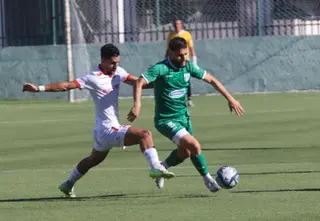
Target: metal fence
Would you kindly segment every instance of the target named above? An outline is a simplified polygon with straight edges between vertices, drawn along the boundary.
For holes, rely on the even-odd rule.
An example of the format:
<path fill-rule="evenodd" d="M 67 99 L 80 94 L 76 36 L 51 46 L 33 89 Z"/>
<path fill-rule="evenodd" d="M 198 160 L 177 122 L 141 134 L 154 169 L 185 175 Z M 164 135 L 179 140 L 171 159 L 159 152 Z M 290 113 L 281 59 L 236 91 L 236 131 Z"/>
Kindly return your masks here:
<path fill-rule="evenodd" d="M 0 46 L 16 46 L 37 45 L 60 44 L 64 44 L 64 11 L 63 0 L 0 0 Z"/>
<path fill-rule="evenodd" d="M 165 40 L 171 29 L 171 21 L 174 16 L 182 19 L 186 29 L 190 31 L 195 39 L 209 39 L 236 38 L 249 36 L 300 35 L 320 35 L 320 1 L 316 0 L 67 0 L 74 3 L 73 8 L 72 19 L 79 22 L 74 23 L 72 28 L 73 36 L 78 35 L 83 36 L 85 43 L 98 43 L 111 42 L 118 43 L 131 42 L 144 43 Z M 65 44 L 64 11 L 64 0 L 0 0 L 0 47 L 11 46 Z"/>

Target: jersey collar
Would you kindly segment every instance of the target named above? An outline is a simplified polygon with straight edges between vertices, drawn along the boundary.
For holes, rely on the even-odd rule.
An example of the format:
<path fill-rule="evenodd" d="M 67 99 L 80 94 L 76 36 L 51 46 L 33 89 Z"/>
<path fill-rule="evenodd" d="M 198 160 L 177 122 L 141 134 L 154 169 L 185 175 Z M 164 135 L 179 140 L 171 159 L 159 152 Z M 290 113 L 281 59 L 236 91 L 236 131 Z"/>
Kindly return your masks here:
<path fill-rule="evenodd" d="M 103 72 L 103 68 L 102 70 L 100 63 L 98 66 L 98 70 L 99 69 L 101 74 L 108 76 L 111 78 L 114 76 L 113 74 L 109 75 L 110 74 L 106 74 Z"/>
<path fill-rule="evenodd" d="M 181 69 L 177 67 L 173 64 L 172 63 L 169 58 L 170 57 L 167 57 L 167 61 L 169 65 L 173 67 L 173 68 L 178 70 Z"/>
<path fill-rule="evenodd" d="M 186 31 L 182 29 L 181 31 L 177 33 L 178 32 L 174 32 L 179 35 L 183 33 L 184 32 Z"/>

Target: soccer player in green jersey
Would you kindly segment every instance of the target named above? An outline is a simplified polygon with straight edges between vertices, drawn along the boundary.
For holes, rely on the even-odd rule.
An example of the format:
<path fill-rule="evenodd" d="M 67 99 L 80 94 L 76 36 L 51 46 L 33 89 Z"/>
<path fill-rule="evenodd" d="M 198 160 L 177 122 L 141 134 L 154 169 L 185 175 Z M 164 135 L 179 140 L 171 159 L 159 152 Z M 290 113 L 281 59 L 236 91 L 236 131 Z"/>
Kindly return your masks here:
<path fill-rule="evenodd" d="M 225 88 L 219 81 L 210 74 L 187 60 L 186 57 L 188 52 L 187 43 L 182 37 L 176 37 L 171 40 L 169 44 L 169 56 L 164 60 L 154 65 L 136 81 L 134 96 L 134 105 L 128 115 L 128 120 L 132 123 L 139 115 L 141 107 L 141 95 L 142 87 L 150 83 L 154 84 L 155 110 L 155 114 L 154 121 L 156 129 L 163 135 L 173 141 L 177 146 L 162 164 L 167 168 L 175 166 L 181 163 L 186 159 L 190 157 L 193 164 L 203 178 L 206 186 L 212 193 L 218 191 L 220 187 L 209 173 L 204 155 L 200 144 L 193 135 L 192 125 L 189 112 L 186 106 L 185 97 L 189 85 L 190 77 L 201 79 L 207 83 L 211 84 L 218 91 L 227 99 L 230 111 L 234 111 L 239 116 L 243 115 L 244 111 L 241 105 Z M 163 188 L 165 179 L 157 178 L 156 183 L 159 188 Z"/>

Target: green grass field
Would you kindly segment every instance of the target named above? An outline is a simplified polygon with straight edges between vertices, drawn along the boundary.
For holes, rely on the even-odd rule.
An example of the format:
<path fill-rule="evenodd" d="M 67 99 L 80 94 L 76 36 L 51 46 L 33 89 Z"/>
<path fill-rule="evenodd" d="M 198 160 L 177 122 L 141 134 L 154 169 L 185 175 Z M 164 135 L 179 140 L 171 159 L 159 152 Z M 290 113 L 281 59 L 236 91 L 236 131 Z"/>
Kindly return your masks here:
<path fill-rule="evenodd" d="M 93 106 L 91 102 L 71 104 L 61 101 L 35 102 L 0 102 L 0 221 L 23 220 L 60 221 L 126 220 L 149 221 L 189 220 L 250 221 L 307 221 L 320 220 L 319 202 L 320 198 L 320 147 L 319 143 L 320 129 L 319 114 L 320 110 L 319 93 L 302 93 L 255 95 L 236 95 L 246 110 L 245 116 L 239 117 L 229 114 L 225 100 L 219 96 L 193 98 L 196 106 L 191 109 L 195 135 L 202 145 L 212 175 L 223 164 L 235 166 L 240 174 L 240 182 L 234 189 L 221 191 L 215 194 L 210 193 L 205 187 L 201 178 L 188 160 L 176 168 L 171 169 L 178 177 L 166 182 L 164 190 L 158 190 L 153 182 L 148 176 L 148 165 L 137 146 L 124 151 L 114 148 L 107 160 L 87 174 L 76 186 L 77 200 L 64 199 L 56 187 L 65 180 L 78 161 L 88 154 L 92 147 L 92 129 L 94 122 Z M 153 99 L 144 99 L 141 116 L 134 125 L 152 130 L 160 158 L 164 159 L 174 147 L 170 141 L 160 135 L 153 127 Z M 127 124 L 125 117 L 133 101 L 124 99 L 120 101 L 121 109 L 122 123 Z"/>

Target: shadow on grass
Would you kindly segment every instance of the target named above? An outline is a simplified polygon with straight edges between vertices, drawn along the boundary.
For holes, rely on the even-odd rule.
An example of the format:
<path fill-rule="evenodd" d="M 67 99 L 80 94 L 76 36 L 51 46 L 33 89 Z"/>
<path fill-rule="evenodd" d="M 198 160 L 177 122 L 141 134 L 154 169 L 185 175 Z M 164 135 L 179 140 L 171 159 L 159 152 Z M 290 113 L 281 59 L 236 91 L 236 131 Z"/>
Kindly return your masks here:
<path fill-rule="evenodd" d="M 240 151 L 238 150 L 245 151 L 249 151 L 266 150 L 271 150 L 269 151 L 276 150 L 292 150 L 307 149 L 311 149 L 320 148 L 317 146 L 298 146 L 296 147 L 262 147 L 244 148 L 246 147 L 240 148 L 242 147 L 238 148 L 202 148 L 202 150 L 207 151 Z M 173 147 L 171 148 L 158 148 L 157 150 L 158 152 L 167 151 L 171 151 L 175 148 Z"/>
<path fill-rule="evenodd" d="M 74 201 L 72 200 L 78 201 L 94 199 L 103 198 L 122 198 L 128 196 L 125 194 L 112 194 L 108 195 L 95 196 L 83 197 L 70 198 L 62 197 L 48 197 L 30 198 L 25 198 L 7 199 L 0 199 L 0 203 L 9 202 L 35 202 L 48 201 L 52 201 L 67 200 Z"/>
<path fill-rule="evenodd" d="M 268 175 L 285 174 L 301 174 L 316 173 L 320 173 L 320 171 L 316 171 L 312 170 L 314 171 L 280 171 L 266 172 L 262 172 L 244 173 L 240 173 L 240 176 L 255 176 Z M 175 177 L 184 178 L 191 178 L 195 177 L 197 178 L 200 176 L 197 174 L 195 175 L 178 175 Z"/>
<path fill-rule="evenodd" d="M 285 192 L 319 192 L 320 190 L 320 188 L 299 188 L 295 189 L 283 189 L 267 190 L 244 190 L 234 191 L 230 191 L 233 193 L 268 193 Z"/>
<path fill-rule="evenodd" d="M 131 199 L 156 198 L 177 198 L 181 199 L 186 198 L 184 199 L 191 198 L 208 198 L 215 197 L 214 195 L 196 194 L 176 195 L 177 196 L 162 194 L 164 195 L 152 194 L 148 195 L 144 194 L 110 194 L 106 195 L 93 196 L 83 197 L 70 198 L 62 197 L 48 197 L 26 198 L 4 199 L 0 199 L 0 203 L 24 202 L 35 202 L 66 201 L 81 201 L 90 200 L 105 199 L 112 200 L 127 199 Z"/>

